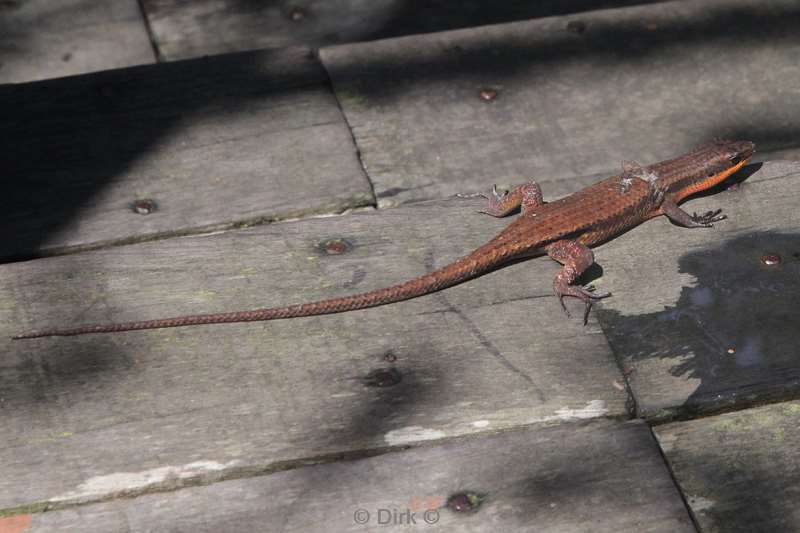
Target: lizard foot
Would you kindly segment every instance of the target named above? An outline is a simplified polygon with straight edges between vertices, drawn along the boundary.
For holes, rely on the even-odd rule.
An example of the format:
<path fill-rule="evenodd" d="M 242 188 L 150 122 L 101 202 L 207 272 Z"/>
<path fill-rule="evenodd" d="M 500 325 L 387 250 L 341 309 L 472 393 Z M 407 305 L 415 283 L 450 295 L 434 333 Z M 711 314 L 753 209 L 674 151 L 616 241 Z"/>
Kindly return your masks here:
<path fill-rule="evenodd" d="M 508 191 L 504 191 L 502 192 L 498 191 L 497 186 L 493 185 L 491 196 L 481 193 L 477 195 L 487 200 L 488 200 L 488 207 L 484 210 L 477 211 L 480 213 L 496 217 L 501 217 L 507 214 L 507 209 L 504 208 L 503 203 L 508 195 Z"/>
<path fill-rule="evenodd" d="M 596 293 L 594 285 L 588 285 L 584 286 L 573 286 L 559 287 L 555 289 L 556 295 L 563 310 L 569 319 L 571 316 L 564 302 L 564 297 L 568 296 L 577 298 L 581 300 L 585 303 L 585 308 L 583 320 L 585 326 L 588 322 L 588 317 L 592 306 L 595 301 L 611 296 L 611 292 L 603 293 Z"/>
<path fill-rule="evenodd" d="M 713 227 L 712 223 L 720 221 L 725 219 L 728 217 L 726 215 L 722 215 L 719 213 L 723 210 L 719 209 L 715 211 L 709 211 L 701 215 L 696 214 L 698 213 L 692 213 L 691 220 L 701 226 L 706 227 Z"/>

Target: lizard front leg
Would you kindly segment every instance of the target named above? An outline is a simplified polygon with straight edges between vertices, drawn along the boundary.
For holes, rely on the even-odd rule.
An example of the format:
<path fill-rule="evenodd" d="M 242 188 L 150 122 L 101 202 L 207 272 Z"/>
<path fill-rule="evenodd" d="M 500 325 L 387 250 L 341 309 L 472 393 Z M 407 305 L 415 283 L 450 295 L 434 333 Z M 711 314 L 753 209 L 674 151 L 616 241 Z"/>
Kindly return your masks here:
<path fill-rule="evenodd" d="M 517 187 L 510 191 L 499 192 L 495 185 L 492 190 L 491 197 L 481 194 L 481 196 L 487 199 L 489 204 L 485 210 L 480 211 L 481 213 L 488 214 L 495 217 L 502 217 L 506 216 L 518 208 L 521 208 L 521 213 L 523 216 L 530 213 L 534 208 L 540 206 L 544 203 L 540 186 L 535 181 L 531 181 L 523 185 Z"/>
<path fill-rule="evenodd" d="M 565 296 L 577 297 L 585 302 L 584 325 L 587 323 L 589 314 L 593 301 L 610 296 L 610 293 L 598 294 L 594 292 L 594 287 L 590 285 L 584 286 L 577 286 L 573 285 L 580 275 L 594 263 L 594 256 L 592 251 L 585 245 L 575 240 L 560 240 L 546 246 L 545 250 L 549 257 L 562 264 L 562 268 L 554 279 L 553 285 L 554 291 L 565 313 L 570 316 L 563 300 Z"/>
<path fill-rule="evenodd" d="M 713 227 L 713 223 L 726 219 L 726 215 L 721 215 L 721 210 L 709 211 L 702 215 L 698 215 L 694 213 L 690 215 L 679 207 L 675 201 L 670 198 L 665 198 L 659 210 L 675 223 L 688 228 L 709 227 Z"/>

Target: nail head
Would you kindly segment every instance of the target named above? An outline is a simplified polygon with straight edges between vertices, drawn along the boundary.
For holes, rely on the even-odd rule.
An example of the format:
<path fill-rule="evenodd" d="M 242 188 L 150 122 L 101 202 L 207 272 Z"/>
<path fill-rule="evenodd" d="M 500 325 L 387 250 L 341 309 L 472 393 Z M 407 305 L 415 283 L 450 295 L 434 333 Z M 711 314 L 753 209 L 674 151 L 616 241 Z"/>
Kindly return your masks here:
<path fill-rule="evenodd" d="M 342 239 L 331 239 L 322 243 L 321 247 L 324 252 L 329 255 L 339 255 L 344 253 L 350 250 L 351 246 L 346 240 Z"/>
<path fill-rule="evenodd" d="M 138 214 L 145 215 L 149 214 L 153 212 L 157 209 L 157 205 L 155 201 L 151 199 L 138 199 L 131 205 L 131 209 Z"/>
<path fill-rule="evenodd" d="M 455 512 L 462 513 L 475 512 L 485 498 L 477 493 L 471 492 L 460 492 L 449 497 L 446 504 L 448 508 Z"/>
<path fill-rule="evenodd" d="M 488 102 L 492 101 L 496 99 L 498 95 L 498 91 L 495 89 L 489 88 L 485 88 L 480 90 L 479 95 L 481 99 Z"/>

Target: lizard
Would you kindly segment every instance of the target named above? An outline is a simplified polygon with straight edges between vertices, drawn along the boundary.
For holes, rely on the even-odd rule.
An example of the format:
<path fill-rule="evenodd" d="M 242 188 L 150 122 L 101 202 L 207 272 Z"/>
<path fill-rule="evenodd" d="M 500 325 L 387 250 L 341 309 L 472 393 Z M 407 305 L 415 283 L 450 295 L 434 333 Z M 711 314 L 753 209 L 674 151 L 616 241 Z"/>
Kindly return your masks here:
<path fill-rule="evenodd" d="M 521 214 L 495 237 L 463 257 L 436 270 L 399 284 L 354 295 L 280 307 L 214 314 L 191 315 L 151 320 L 81 326 L 73 328 L 40 330 L 15 335 L 14 339 L 116 332 L 207 324 L 271 320 L 329 314 L 390 304 L 435 292 L 476 277 L 505 264 L 545 254 L 562 265 L 553 282 L 553 290 L 565 312 L 570 316 L 564 303 L 564 297 L 573 297 L 585 302 L 584 325 L 587 321 L 592 303 L 611 294 L 597 294 L 593 286 L 576 284 L 579 278 L 595 261 L 591 247 L 603 243 L 652 218 L 663 215 L 678 225 L 689 228 L 712 227 L 714 223 L 726 218 L 719 210 L 690 215 L 678 206 L 687 197 L 715 186 L 743 167 L 755 152 L 755 144 L 749 141 L 727 141 L 718 139 L 697 147 L 683 155 L 644 167 L 632 161 L 623 162 L 622 172 L 558 200 L 545 202 L 538 184 L 534 180 L 502 193 L 493 187 L 491 196 L 481 194 L 489 203 L 481 212 L 496 217 L 504 217 L 518 210 Z"/>

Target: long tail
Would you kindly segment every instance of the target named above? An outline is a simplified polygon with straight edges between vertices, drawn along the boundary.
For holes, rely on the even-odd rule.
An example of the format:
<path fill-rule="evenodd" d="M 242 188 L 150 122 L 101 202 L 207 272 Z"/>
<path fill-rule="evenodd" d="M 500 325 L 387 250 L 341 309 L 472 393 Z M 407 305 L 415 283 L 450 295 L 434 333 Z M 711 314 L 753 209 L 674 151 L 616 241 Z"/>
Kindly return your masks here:
<path fill-rule="evenodd" d="M 378 306 L 401 301 L 438 291 L 465 281 L 507 262 L 515 253 L 514 247 L 505 245 L 501 235 L 464 257 L 437 270 L 414 279 L 388 287 L 355 295 L 281 307 L 215 314 L 190 315 L 178 317 L 131 322 L 98 324 L 66 329 L 55 329 L 27 332 L 11 337 L 16 340 L 53 336 L 72 336 L 93 333 L 105 333 L 196 325 L 270 320 L 330 314 Z"/>

